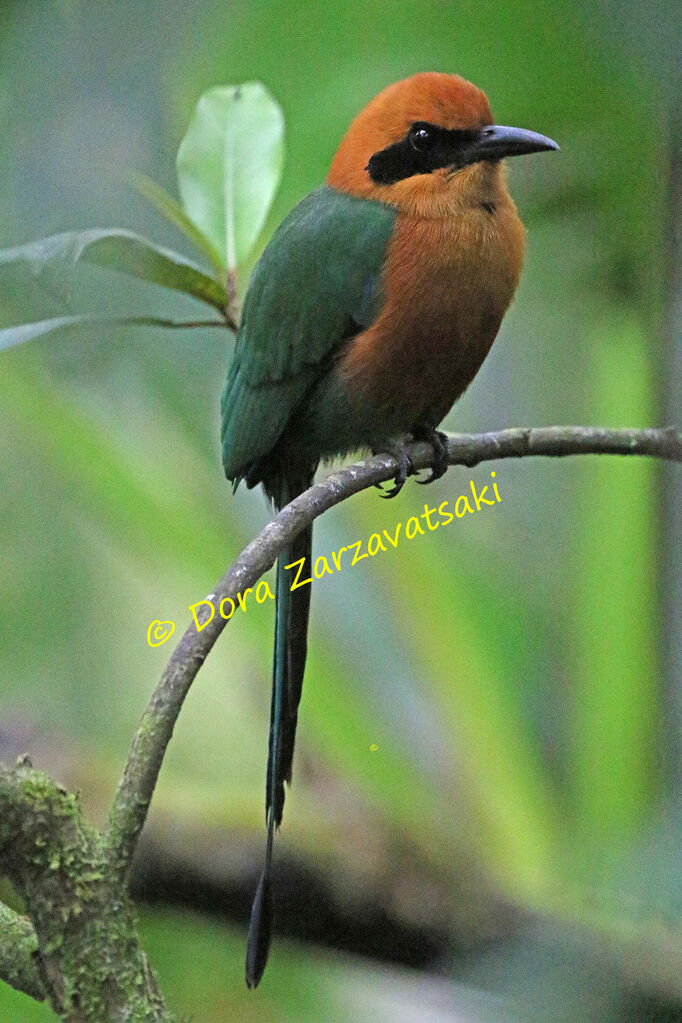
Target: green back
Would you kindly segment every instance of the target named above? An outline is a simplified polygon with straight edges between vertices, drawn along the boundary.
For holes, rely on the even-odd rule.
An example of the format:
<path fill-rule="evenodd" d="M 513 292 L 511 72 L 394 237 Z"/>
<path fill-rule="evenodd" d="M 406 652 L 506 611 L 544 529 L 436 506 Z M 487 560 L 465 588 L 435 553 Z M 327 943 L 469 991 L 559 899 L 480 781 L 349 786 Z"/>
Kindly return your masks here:
<path fill-rule="evenodd" d="M 370 325 L 381 309 L 381 270 L 395 221 L 396 211 L 379 202 L 352 198 L 324 185 L 302 200 L 277 229 L 254 270 L 245 300 L 235 351 L 222 397 L 222 429 L 223 461 L 227 478 L 235 478 L 247 463 L 270 452 L 311 383 L 327 370 L 330 353 L 356 329 Z"/>

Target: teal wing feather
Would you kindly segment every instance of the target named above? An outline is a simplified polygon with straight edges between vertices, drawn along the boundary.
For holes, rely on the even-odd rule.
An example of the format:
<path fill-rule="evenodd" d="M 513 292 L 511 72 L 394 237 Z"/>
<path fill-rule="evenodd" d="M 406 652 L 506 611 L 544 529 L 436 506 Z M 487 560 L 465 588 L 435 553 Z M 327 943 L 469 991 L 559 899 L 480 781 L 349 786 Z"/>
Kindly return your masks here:
<path fill-rule="evenodd" d="M 380 202 L 352 198 L 324 185 L 299 203 L 277 230 L 256 266 L 247 292 L 235 350 L 222 397 L 222 448 L 225 473 L 229 479 L 239 478 L 246 465 L 270 453 L 311 384 L 325 371 L 334 350 L 351 333 L 370 325 L 381 306 L 381 273 L 387 245 L 393 231 L 396 211 Z"/>

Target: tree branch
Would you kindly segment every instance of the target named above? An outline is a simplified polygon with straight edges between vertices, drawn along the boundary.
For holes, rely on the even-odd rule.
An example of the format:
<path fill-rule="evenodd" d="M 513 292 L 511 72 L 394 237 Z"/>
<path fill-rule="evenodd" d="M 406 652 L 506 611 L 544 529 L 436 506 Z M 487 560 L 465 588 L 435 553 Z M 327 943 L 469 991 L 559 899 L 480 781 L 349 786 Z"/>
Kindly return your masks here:
<path fill-rule="evenodd" d="M 0 904 L 0 977 L 37 999 L 47 997 L 58 1015 L 72 1023 L 118 1018 L 170 1020 L 157 985 L 137 938 L 134 913 L 127 891 L 128 869 L 146 817 L 163 758 L 182 704 L 191 684 L 227 621 L 217 613 L 199 630 L 193 625 L 186 630 L 166 667 L 138 727 L 114 801 L 106 833 L 100 835 L 82 816 L 78 798 L 21 759 L 13 771 L 0 766 L 0 869 L 8 875 L 25 901 L 30 922 Z M 675 430 L 610 430 L 576 427 L 553 427 L 540 429 L 515 429 L 479 435 L 452 435 L 448 441 L 450 464 L 471 466 L 492 459 L 543 455 L 600 454 L 646 455 L 682 462 L 682 436 Z M 214 604 L 252 587 L 294 537 L 323 512 L 360 491 L 393 478 L 398 466 L 390 455 L 376 455 L 333 473 L 287 505 L 245 548 L 207 599 Z M 414 470 L 427 467 L 434 455 L 428 444 L 418 443 L 408 448 Z"/>
<path fill-rule="evenodd" d="M 188 627 L 174 651 L 151 698 L 137 729 L 112 808 L 104 841 L 110 865 L 122 880 L 126 877 L 146 816 L 166 749 L 185 698 L 193 680 L 227 622 L 217 613 L 199 632 L 193 624 Z M 520 428 L 476 435 L 449 435 L 449 464 L 471 467 L 488 460 L 534 456 L 565 456 L 579 454 L 645 455 L 673 461 L 682 461 L 682 436 L 673 428 L 640 430 L 561 426 L 542 428 Z M 334 472 L 305 492 L 280 511 L 246 547 L 206 599 L 215 604 L 228 597 L 236 602 L 238 593 L 253 585 L 274 563 L 278 555 L 299 532 L 327 510 L 363 490 L 393 478 L 398 466 L 390 455 L 376 455 Z M 416 442 L 408 448 L 413 469 L 427 468 L 434 455 L 429 444 Z"/>
<path fill-rule="evenodd" d="M 44 1001 L 45 993 L 36 968 L 36 956 L 38 948 L 37 937 L 33 926 L 28 918 L 17 913 L 0 901 L 0 978 L 14 988 L 38 1001 Z"/>
<path fill-rule="evenodd" d="M 154 975 L 139 944 L 134 910 L 127 892 L 109 869 L 99 833 L 84 818 L 77 797 L 32 766 L 29 759 L 21 757 L 13 771 L 0 765 L 0 868 L 11 880 L 24 901 L 33 927 L 6 908 L 0 918 L 2 930 L 1 976 L 35 998 L 48 997 L 55 1014 L 72 1023 L 120 1020 L 170 1021 Z"/>

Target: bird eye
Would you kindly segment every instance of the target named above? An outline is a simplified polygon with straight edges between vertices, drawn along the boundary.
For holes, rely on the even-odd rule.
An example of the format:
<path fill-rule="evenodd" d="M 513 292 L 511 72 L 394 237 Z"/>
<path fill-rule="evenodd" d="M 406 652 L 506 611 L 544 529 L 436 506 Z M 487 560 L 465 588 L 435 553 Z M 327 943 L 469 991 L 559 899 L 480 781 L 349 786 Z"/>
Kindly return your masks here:
<path fill-rule="evenodd" d="M 413 127 L 410 131 L 409 138 L 411 144 L 415 150 L 422 152 L 428 149 L 431 145 L 433 141 L 433 135 L 429 129 L 422 125 Z"/>

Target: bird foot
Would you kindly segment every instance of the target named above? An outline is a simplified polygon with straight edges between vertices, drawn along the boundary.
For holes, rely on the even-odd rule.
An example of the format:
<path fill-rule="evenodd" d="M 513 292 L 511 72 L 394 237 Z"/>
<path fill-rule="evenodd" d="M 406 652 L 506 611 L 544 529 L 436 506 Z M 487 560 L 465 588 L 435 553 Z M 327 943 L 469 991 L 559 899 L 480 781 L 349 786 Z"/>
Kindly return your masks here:
<path fill-rule="evenodd" d="M 415 481 L 421 485 L 427 485 L 442 477 L 445 473 L 449 464 L 447 435 L 440 431 L 425 427 L 416 429 L 413 433 L 414 440 L 425 441 L 432 445 L 434 452 L 434 458 L 430 470 L 430 475 L 425 479 Z"/>
<path fill-rule="evenodd" d="M 407 479 L 414 471 L 409 457 L 407 453 L 406 445 L 398 443 L 393 444 L 387 443 L 372 453 L 376 454 L 383 453 L 388 454 L 395 459 L 398 465 L 398 469 L 394 478 L 394 485 L 389 491 L 384 491 L 380 483 L 376 487 L 382 491 L 380 497 L 388 499 L 396 497 L 402 489 Z"/>

